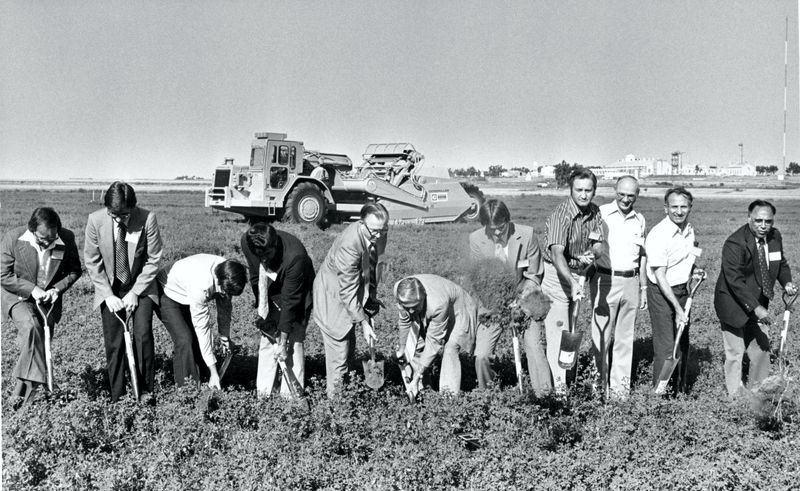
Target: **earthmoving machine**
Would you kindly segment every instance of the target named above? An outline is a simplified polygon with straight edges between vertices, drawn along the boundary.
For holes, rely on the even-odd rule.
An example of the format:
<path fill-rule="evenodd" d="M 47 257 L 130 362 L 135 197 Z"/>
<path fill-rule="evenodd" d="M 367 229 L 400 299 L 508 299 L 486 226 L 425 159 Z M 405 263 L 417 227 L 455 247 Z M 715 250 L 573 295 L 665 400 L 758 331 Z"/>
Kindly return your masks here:
<path fill-rule="evenodd" d="M 369 201 L 381 202 L 389 211 L 392 223 L 431 223 L 475 220 L 484 197 L 477 187 L 448 178 L 425 176 L 421 170 L 424 158 L 410 143 L 388 143 L 368 145 L 363 156 L 363 163 L 355 168 L 347 155 L 306 150 L 302 141 L 289 141 L 285 133 L 257 132 L 251 145 L 250 165 L 235 165 L 233 159 L 226 159 L 224 164 L 215 169 L 212 187 L 206 190 L 205 207 L 241 214 L 251 220 L 282 220 L 320 225 L 327 220 L 350 219 L 357 216 L 362 206 Z"/>

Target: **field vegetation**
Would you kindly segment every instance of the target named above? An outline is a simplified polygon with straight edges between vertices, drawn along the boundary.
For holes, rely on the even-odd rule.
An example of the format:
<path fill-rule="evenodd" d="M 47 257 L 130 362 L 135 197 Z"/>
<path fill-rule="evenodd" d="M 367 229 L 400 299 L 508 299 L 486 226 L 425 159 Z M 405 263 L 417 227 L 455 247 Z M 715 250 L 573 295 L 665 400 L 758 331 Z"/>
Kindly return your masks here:
<path fill-rule="evenodd" d="M 173 382 L 171 340 L 160 321 L 154 320 L 157 361 L 156 405 L 142 405 L 126 399 L 114 405 L 109 402 L 100 316 L 91 310 L 92 286 L 85 274 L 66 295 L 64 317 L 54 336 L 56 390 L 15 413 L 8 403 L 17 354 L 15 325 L 2 325 L 2 482 L 4 489 L 55 488 L 84 489 L 403 489 L 426 488 L 525 489 L 791 489 L 800 481 L 800 427 L 796 381 L 780 386 L 781 412 L 776 416 L 772 399 L 728 401 L 722 377 L 722 340 L 712 302 L 722 244 L 727 235 L 745 222 L 747 200 L 698 200 L 692 214 L 709 279 L 699 292 L 692 315 L 689 394 L 667 399 L 650 395 L 652 353 L 649 315 L 644 311 L 637 320 L 632 396 L 605 404 L 591 391 L 592 368 L 585 334 L 577 380 L 568 399 L 540 398 L 517 393 L 509 335 L 503 336 L 498 355 L 499 384 L 490 391 L 477 391 L 472 358 L 463 358 L 465 392 L 457 398 L 426 390 L 416 406 L 406 402 L 396 365 L 387 358 L 387 384 L 379 393 L 367 388 L 356 374 L 343 397 L 332 402 L 325 398 L 323 345 L 317 327 L 310 324 L 306 344 L 310 413 L 293 402 L 276 398 L 257 401 L 254 391 L 258 341 L 250 290 L 234 301 L 233 338 L 241 347 L 223 381 L 224 390 L 209 397 L 206 390 L 189 387 L 177 391 Z M 392 283 L 408 274 L 426 272 L 459 279 L 467 256 L 467 236 L 476 224 L 392 227 L 387 250 L 388 267 L 379 293 L 388 306 L 377 316 L 378 350 L 386 359 L 398 342 L 395 329 L 396 309 L 390 300 Z M 157 213 L 165 245 L 165 261 L 205 251 L 243 260 L 238 241 L 246 225 L 235 215 L 203 209 L 201 193 L 140 193 L 139 204 Z M 60 213 L 64 226 L 76 232 L 80 249 L 87 215 L 99 207 L 87 192 L 2 191 L 1 231 L 26 223 L 34 206 L 51 205 Z M 800 200 L 779 201 L 776 218 L 796 280 L 800 280 Z M 521 196 L 507 199 L 514 221 L 532 226 L 542 236 L 545 218 L 560 197 Z M 317 268 L 343 224 L 325 230 L 278 225 L 303 239 Z M 795 377 L 800 363 L 800 314 L 795 315 L 788 348 L 789 377 Z M 638 204 L 651 227 L 664 216 L 660 200 L 643 197 Z M 778 320 L 783 306 L 779 300 L 771 308 Z M 580 328 L 588 328 L 589 312 L 585 307 Z M 779 326 L 772 326 L 772 340 L 778 337 Z"/>

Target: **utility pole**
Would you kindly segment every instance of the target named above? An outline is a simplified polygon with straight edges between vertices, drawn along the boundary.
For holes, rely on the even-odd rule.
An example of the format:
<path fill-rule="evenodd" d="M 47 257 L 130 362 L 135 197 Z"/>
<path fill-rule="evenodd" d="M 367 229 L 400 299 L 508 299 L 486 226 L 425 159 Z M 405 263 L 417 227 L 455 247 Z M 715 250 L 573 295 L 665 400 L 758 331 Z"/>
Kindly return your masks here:
<path fill-rule="evenodd" d="M 740 149 L 740 166 L 743 166 L 743 143 L 740 142 L 738 145 Z"/>

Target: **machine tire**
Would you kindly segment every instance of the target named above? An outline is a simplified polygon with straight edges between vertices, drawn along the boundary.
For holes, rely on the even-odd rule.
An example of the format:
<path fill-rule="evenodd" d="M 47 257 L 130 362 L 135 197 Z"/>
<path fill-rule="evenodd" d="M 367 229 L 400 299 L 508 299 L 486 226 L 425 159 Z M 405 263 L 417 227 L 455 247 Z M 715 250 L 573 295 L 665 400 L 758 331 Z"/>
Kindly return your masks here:
<path fill-rule="evenodd" d="M 473 184 L 462 182 L 461 184 L 463 188 L 472 199 L 474 202 L 473 206 L 462 214 L 459 221 L 466 222 L 473 222 L 477 220 L 479 216 L 479 210 L 485 200 L 485 197 L 478 187 Z"/>
<path fill-rule="evenodd" d="M 312 224 L 320 226 L 324 223 L 327 213 L 326 201 L 319 187 L 311 183 L 305 182 L 296 185 L 287 198 L 285 205 L 284 221 L 305 224 Z"/>

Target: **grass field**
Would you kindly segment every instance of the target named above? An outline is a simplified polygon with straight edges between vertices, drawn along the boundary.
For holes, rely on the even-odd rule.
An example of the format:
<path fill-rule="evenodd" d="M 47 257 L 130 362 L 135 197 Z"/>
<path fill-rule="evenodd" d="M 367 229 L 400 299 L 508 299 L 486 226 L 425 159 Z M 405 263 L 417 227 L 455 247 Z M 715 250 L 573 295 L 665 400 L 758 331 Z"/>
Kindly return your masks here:
<path fill-rule="evenodd" d="M 92 287 L 86 274 L 66 293 L 64 317 L 53 338 L 57 389 L 53 395 L 42 395 L 33 406 L 14 412 L 7 403 L 13 384 L 11 374 L 17 357 L 16 330 L 12 323 L 2 325 L 2 414 L 3 486 L 8 489 L 68 487 L 74 489 L 266 489 L 435 488 L 518 489 L 522 488 L 739 489 L 791 489 L 800 481 L 800 452 L 797 383 L 789 385 L 781 421 L 742 402 L 728 402 L 722 379 L 722 342 L 712 300 L 723 240 L 745 221 L 748 200 L 697 199 L 691 219 L 704 252 L 698 263 L 709 271 L 709 279 L 698 294 L 693 312 L 690 394 L 669 400 L 649 395 L 652 355 L 649 316 L 643 312 L 637 321 L 634 361 L 634 392 L 628 400 L 604 405 L 586 389 L 591 367 L 585 335 L 578 381 L 568 402 L 517 394 L 509 337 L 504 337 L 498 354 L 499 388 L 477 392 L 472 359 L 463 358 L 465 394 L 454 398 L 427 391 L 414 407 L 405 401 L 396 366 L 387 360 L 387 387 L 375 394 L 356 379 L 345 398 L 331 403 L 324 397 L 324 358 L 319 330 L 311 323 L 306 344 L 308 381 L 312 409 L 309 415 L 288 400 L 256 400 L 254 392 L 258 341 L 250 290 L 234 301 L 233 339 L 242 346 L 223 382 L 224 389 L 207 408 L 195 403 L 201 398 L 197 388 L 174 389 L 171 361 L 172 345 L 164 326 L 154 319 L 157 361 L 156 406 L 140 406 L 128 400 L 113 405 L 109 402 L 99 313 L 91 311 Z M 243 260 L 237 243 L 246 226 L 236 215 L 212 212 L 202 207 L 202 193 L 140 193 L 139 204 L 157 213 L 165 246 L 165 261 L 204 251 Z M 388 269 L 379 293 L 389 306 L 392 283 L 407 274 L 426 272 L 457 278 L 467 254 L 467 236 L 475 224 L 392 227 L 387 248 Z M 86 217 L 98 207 L 86 192 L 2 191 L 1 231 L 26 223 L 34 206 L 52 206 L 60 213 L 64 226 L 76 232 L 81 251 Z M 514 221 L 532 226 L 542 236 L 545 218 L 561 197 L 524 195 L 507 199 Z M 791 266 L 797 270 L 800 246 L 800 200 L 781 200 L 776 218 Z M 278 225 L 303 239 L 317 268 L 343 224 L 324 230 Z M 397 343 L 392 305 L 377 317 L 378 352 L 388 355 Z M 665 215 L 659 199 L 644 198 L 637 204 L 651 227 Z M 794 326 L 789 339 L 788 360 L 800 367 L 800 339 Z M 474 435 L 478 445 L 465 447 L 459 435 Z M 770 309 L 778 316 L 783 307 L 779 300 Z M 583 311 L 581 325 L 587 327 L 589 311 Z"/>

